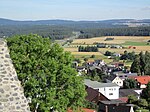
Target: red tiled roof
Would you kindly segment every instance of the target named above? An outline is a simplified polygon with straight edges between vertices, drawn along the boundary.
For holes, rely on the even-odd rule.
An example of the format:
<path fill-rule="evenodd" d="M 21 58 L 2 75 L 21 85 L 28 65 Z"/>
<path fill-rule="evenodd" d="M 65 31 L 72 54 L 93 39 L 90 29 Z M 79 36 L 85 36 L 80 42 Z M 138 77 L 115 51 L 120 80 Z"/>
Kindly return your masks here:
<path fill-rule="evenodd" d="M 81 110 L 84 112 L 96 112 L 96 110 L 84 108 Z M 69 108 L 67 112 L 74 112 L 70 109 Z M 79 110 L 78 112 L 80 112 Z"/>
<path fill-rule="evenodd" d="M 137 80 L 139 83 L 144 84 L 148 84 L 146 83 L 150 82 L 150 76 L 129 76 L 129 78 Z"/>
<path fill-rule="evenodd" d="M 121 97 L 118 99 L 124 102 L 127 103 L 128 99 L 128 97 Z"/>

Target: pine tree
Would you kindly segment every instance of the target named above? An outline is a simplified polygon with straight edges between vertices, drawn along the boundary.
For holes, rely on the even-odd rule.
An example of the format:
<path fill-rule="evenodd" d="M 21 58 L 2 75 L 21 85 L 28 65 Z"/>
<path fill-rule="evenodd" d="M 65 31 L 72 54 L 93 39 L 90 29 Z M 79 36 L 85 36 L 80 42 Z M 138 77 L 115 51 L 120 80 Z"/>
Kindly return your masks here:
<path fill-rule="evenodd" d="M 144 69 L 146 75 L 150 75 L 150 54 L 147 50 L 145 53 L 145 61 L 146 63 Z"/>
<path fill-rule="evenodd" d="M 141 53 L 140 51 L 139 57 L 140 55 L 140 69 L 141 75 L 145 75 L 145 64 L 146 66 L 145 60 L 145 56 L 142 51 Z"/>
<path fill-rule="evenodd" d="M 133 73 L 137 73 L 140 74 L 140 60 L 138 55 L 136 55 L 135 59 L 131 65 L 130 71 Z"/>

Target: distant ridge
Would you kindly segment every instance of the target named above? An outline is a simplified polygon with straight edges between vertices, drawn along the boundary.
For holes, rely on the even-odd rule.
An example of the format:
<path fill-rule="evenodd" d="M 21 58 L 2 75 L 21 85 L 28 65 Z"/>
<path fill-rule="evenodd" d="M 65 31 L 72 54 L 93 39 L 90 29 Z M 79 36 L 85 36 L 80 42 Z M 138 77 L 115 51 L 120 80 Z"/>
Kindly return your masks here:
<path fill-rule="evenodd" d="M 133 19 L 113 19 L 109 20 L 93 21 L 81 21 L 65 20 L 56 20 L 58 19 L 54 20 L 42 20 L 26 21 L 15 20 L 0 18 L 0 25 L 63 25 L 78 24 L 104 24 L 117 25 L 115 24 L 119 25 L 117 24 L 121 25 L 125 25 L 131 23 L 129 24 L 134 23 L 138 24 L 136 23 L 145 24 L 150 24 L 150 19 L 137 20 Z"/>

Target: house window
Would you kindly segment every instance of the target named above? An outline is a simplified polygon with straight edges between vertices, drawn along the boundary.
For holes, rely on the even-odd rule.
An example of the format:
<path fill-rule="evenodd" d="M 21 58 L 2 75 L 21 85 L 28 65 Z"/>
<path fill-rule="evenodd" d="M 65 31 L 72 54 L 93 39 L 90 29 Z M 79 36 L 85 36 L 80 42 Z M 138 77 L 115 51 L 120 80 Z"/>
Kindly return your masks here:
<path fill-rule="evenodd" d="M 113 95 L 113 93 L 109 93 L 109 95 Z"/>

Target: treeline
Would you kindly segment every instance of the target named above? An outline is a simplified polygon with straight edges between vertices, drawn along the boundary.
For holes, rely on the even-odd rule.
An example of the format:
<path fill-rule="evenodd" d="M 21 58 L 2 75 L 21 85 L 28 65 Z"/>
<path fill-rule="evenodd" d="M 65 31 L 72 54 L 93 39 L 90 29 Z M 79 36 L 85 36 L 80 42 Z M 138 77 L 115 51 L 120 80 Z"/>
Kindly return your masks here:
<path fill-rule="evenodd" d="M 133 52 L 129 52 L 125 51 L 124 52 L 119 58 L 119 60 L 132 60 L 133 61 L 135 59 L 136 55 L 134 51 Z M 110 56 L 114 57 L 114 54 L 115 52 L 106 51 L 104 55 L 106 56 Z"/>
<path fill-rule="evenodd" d="M 80 30 L 80 34 L 78 38 L 89 38 L 103 36 L 149 36 L 150 34 L 150 27 L 135 27 L 133 28 L 125 26 L 119 26 L 105 27 L 105 25 L 100 26 L 102 27 L 98 27 L 100 25 L 97 24 L 88 23 L 88 24 L 92 24 L 86 27 L 86 25 L 84 22 L 84 27 L 80 27 L 80 26 L 81 23 L 76 24 L 69 24 L 62 26 L 64 25 L 0 25 L 0 37 L 6 36 L 7 37 L 14 36 L 14 35 L 31 34 L 29 33 L 37 34 L 43 37 L 48 37 L 54 40 L 57 39 L 61 39 L 68 38 L 73 35 L 72 32 L 75 31 L 79 32 Z"/>
<path fill-rule="evenodd" d="M 14 25 L 4 26 L 6 25 L 1 25 L 0 28 L 0 37 L 7 36 L 5 37 L 10 37 L 16 35 L 29 34 L 34 33 L 32 34 L 37 34 L 43 37 L 48 37 L 54 40 L 57 39 L 62 39 L 67 38 L 71 36 L 72 36 L 72 31 L 74 31 L 70 28 L 61 26 L 57 26 L 41 25 L 26 25 L 22 26 Z"/>
<path fill-rule="evenodd" d="M 139 55 L 136 55 L 133 62 L 131 66 L 131 72 L 135 73 L 135 72 L 139 74 L 140 75 L 150 75 L 150 54 L 147 50 L 145 53 L 145 54 L 142 52 L 139 53 Z"/>
<path fill-rule="evenodd" d="M 98 48 L 95 46 L 84 46 L 86 47 L 82 46 L 79 46 L 78 48 L 78 52 L 98 52 Z"/>
<path fill-rule="evenodd" d="M 90 29 L 90 28 L 79 31 L 81 32 L 81 36 L 80 34 L 79 38 L 89 38 L 103 36 L 150 36 L 150 27 L 129 27 L 125 28 L 121 27 L 122 28 L 107 28 L 99 29 L 101 28 L 97 29 L 96 28 Z"/>

